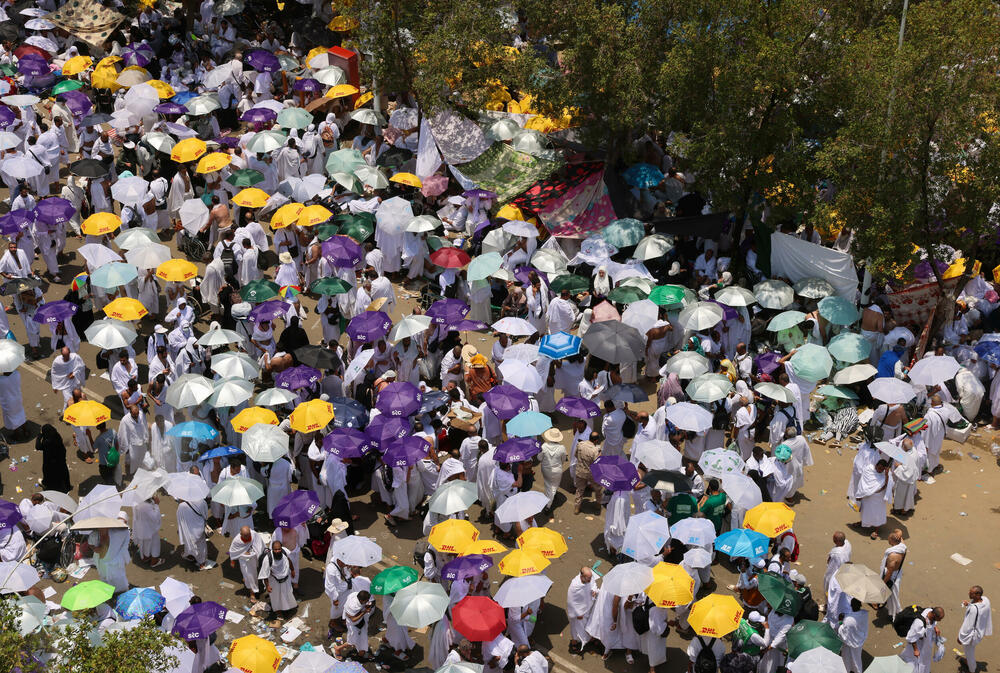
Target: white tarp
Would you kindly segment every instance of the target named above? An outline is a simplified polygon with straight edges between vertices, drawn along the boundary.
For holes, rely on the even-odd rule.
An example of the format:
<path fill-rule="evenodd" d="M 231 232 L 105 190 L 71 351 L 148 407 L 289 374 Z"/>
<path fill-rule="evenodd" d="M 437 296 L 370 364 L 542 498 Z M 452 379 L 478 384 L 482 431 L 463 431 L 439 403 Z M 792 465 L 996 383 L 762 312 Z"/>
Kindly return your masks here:
<path fill-rule="evenodd" d="M 771 277 L 781 276 L 790 279 L 793 283 L 803 278 L 818 277 L 827 280 L 835 289 L 838 295 L 852 302 L 856 300 L 858 279 L 853 260 L 851 255 L 805 241 L 793 236 L 774 232 L 771 236 Z"/>
<path fill-rule="evenodd" d="M 445 161 L 449 164 L 462 164 L 470 162 L 479 156 L 489 148 L 491 144 L 486 138 L 480 126 L 475 122 L 459 114 L 449 111 L 444 111 L 430 118 L 429 122 L 437 145 Z"/>

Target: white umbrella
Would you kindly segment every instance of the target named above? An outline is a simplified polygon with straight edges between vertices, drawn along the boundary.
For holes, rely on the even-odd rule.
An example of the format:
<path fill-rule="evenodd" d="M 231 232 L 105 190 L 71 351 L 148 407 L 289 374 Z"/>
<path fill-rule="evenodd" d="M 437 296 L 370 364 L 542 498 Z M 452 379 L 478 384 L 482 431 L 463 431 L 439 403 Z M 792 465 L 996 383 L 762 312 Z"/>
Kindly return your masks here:
<path fill-rule="evenodd" d="M 211 369 L 221 377 L 228 378 L 234 377 L 248 380 L 256 378 L 260 372 L 257 362 L 246 354 L 235 351 L 214 354 L 211 359 Z"/>
<path fill-rule="evenodd" d="M 277 113 L 281 112 L 285 107 L 282 102 L 273 99 L 269 99 L 258 102 L 252 108 L 262 108 L 271 110 Z"/>
<path fill-rule="evenodd" d="M 864 673 L 913 673 L 914 668 L 914 664 L 903 660 L 897 655 L 891 655 L 882 657 L 874 657 L 871 663 Z"/>
<path fill-rule="evenodd" d="M 209 496 L 210 490 L 207 484 L 202 476 L 186 472 L 177 472 L 169 475 L 165 488 L 168 494 L 176 499 L 192 502 L 203 500 Z"/>
<path fill-rule="evenodd" d="M 641 239 L 637 245 L 633 253 L 632 258 L 644 261 L 657 258 L 664 256 L 674 248 L 674 241 L 672 237 L 662 234 L 652 234 Z"/>
<path fill-rule="evenodd" d="M 449 663 L 444 664 L 439 668 L 433 673 L 483 673 L 484 666 L 482 664 L 478 664 L 462 661 Z M 539 576 L 530 576 L 534 578 Z"/>
<path fill-rule="evenodd" d="M 448 481 L 436 489 L 428 502 L 429 511 L 446 516 L 467 510 L 472 504 L 478 500 L 478 489 L 476 483 L 463 480 Z"/>
<path fill-rule="evenodd" d="M 139 467 L 128 487 L 122 491 L 122 506 L 134 506 L 150 498 L 161 488 L 165 487 L 169 474 L 161 468 L 151 471 Z"/>
<path fill-rule="evenodd" d="M 548 143 L 546 137 L 541 133 L 537 131 L 528 129 L 520 129 L 511 140 L 511 146 L 516 150 L 534 156 L 539 156 L 545 152 Z"/>
<path fill-rule="evenodd" d="M 531 261 L 531 265 L 538 270 L 551 275 L 559 275 L 567 273 L 568 260 L 559 251 L 547 249 L 538 249 L 532 256 Z"/>
<path fill-rule="evenodd" d="M 120 179 L 111 187 L 111 194 L 113 199 L 125 205 L 138 205 L 144 203 L 148 200 L 149 188 L 149 182 L 138 176 L 134 176 Z"/>
<path fill-rule="evenodd" d="M 522 237 L 534 238 L 538 236 L 538 231 L 535 226 L 527 222 L 519 220 L 506 221 L 502 226 L 503 230 L 512 235 Z"/>
<path fill-rule="evenodd" d="M 912 347 L 916 340 L 916 338 L 912 331 L 904 327 L 895 327 L 886 334 L 883 341 L 887 348 L 890 348 L 896 345 L 899 339 L 903 339 L 907 348 Z"/>
<path fill-rule="evenodd" d="M 79 521 L 95 517 L 106 517 L 114 519 L 117 515 L 122 505 L 122 499 L 115 487 L 110 485 L 99 484 L 80 499 L 75 518 Z"/>
<path fill-rule="evenodd" d="M 679 540 L 682 544 L 696 546 L 705 546 L 714 542 L 716 535 L 714 525 L 711 520 L 704 518 L 691 518 L 690 517 L 681 520 L 671 526 L 670 531 L 672 538 Z"/>
<path fill-rule="evenodd" d="M 398 342 L 405 338 L 413 337 L 429 329 L 432 323 L 432 318 L 425 315 L 413 315 L 411 314 L 403 318 L 395 324 L 389 334 L 389 339 L 394 342 Z"/>
<path fill-rule="evenodd" d="M 503 378 L 504 382 L 514 386 L 528 393 L 536 393 L 543 387 L 544 383 L 538 371 L 534 366 L 518 360 L 510 360 L 504 359 L 498 368 Z"/>
<path fill-rule="evenodd" d="M 339 661 L 323 651 L 319 650 L 313 651 L 303 651 L 299 653 L 289 666 L 285 669 L 284 673 L 333 673 L 339 667 L 344 666 L 344 663 Z"/>
<path fill-rule="evenodd" d="M 481 249 L 483 253 L 492 252 L 502 253 L 507 249 L 510 244 L 512 237 L 501 228 L 497 228 L 488 232 L 483 238 Z M 531 264 L 540 270 L 546 271 L 533 263 Z"/>
<path fill-rule="evenodd" d="M 191 99 L 184 104 L 188 110 L 190 115 L 197 116 L 208 114 L 213 111 L 221 108 L 221 104 L 218 95 L 213 93 L 207 93 L 195 97 Z"/>
<path fill-rule="evenodd" d="M 708 403 L 723 399 L 733 388 L 731 381 L 724 375 L 708 373 L 709 374 L 703 374 L 693 379 L 687 386 L 685 390 L 689 398 L 695 401 Z"/>
<path fill-rule="evenodd" d="M 161 132 L 149 132 L 143 136 L 143 140 L 153 148 L 162 153 L 170 154 L 177 141 L 171 135 Z"/>
<path fill-rule="evenodd" d="M 214 387 L 214 391 L 208 399 L 209 404 L 214 408 L 236 407 L 253 397 L 254 384 L 247 379 L 236 376 L 216 380 Z"/>
<path fill-rule="evenodd" d="M 155 269 L 161 264 L 173 258 L 169 247 L 159 243 L 148 243 L 148 244 L 136 247 L 126 252 L 126 261 L 140 269 L 146 270 Z"/>
<path fill-rule="evenodd" d="M 685 564 L 692 568 L 706 568 L 712 564 L 712 554 L 707 550 L 701 547 L 697 547 L 688 550 L 684 553 L 683 557 Z"/>
<path fill-rule="evenodd" d="M 40 600 L 33 596 L 25 596 L 17 600 L 14 605 L 13 618 L 17 623 L 18 629 L 22 636 L 25 636 L 40 628 L 48 610 L 45 604 Z"/>
<path fill-rule="evenodd" d="M 203 226 L 209 221 L 210 211 L 200 198 L 193 198 L 185 201 L 178 210 L 179 218 L 184 229 L 192 236 L 196 236 Z"/>
<path fill-rule="evenodd" d="M 60 508 L 71 514 L 75 512 L 78 506 L 77 502 L 68 494 L 57 491 L 46 490 L 41 492 L 41 495 L 48 501 L 56 505 Z"/>
<path fill-rule="evenodd" d="M 682 456 L 668 441 L 654 439 L 641 442 L 637 448 L 633 448 L 631 459 L 633 463 L 644 465 L 647 470 L 681 470 Z"/>
<path fill-rule="evenodd" d="M 498 590 L 493 598 L 503 608 L 523 607 L 535 601 L 543 599 L 554 582 L 550 578 L 539 574 L 507 579 Z"/>
<path fill-rule="evenodd" d="M 771 309 L 782 309 L 793 303 L 794 299 L 794 291 L 788 284 L 777 280 L 765 280 L 753 286 L 753 293 L 761 307 Z"/>
<path fill-rule="evenodd" d="M 803 652 L 795 659 L 787 664 L 787 670 L 791 673 L 848 673 L 841 656 L 824 647 L 820 646 Z"/>
<path fill-rule="evenodd" d="M 115 237 L 114 242 L 118 247 L 126 251 L 145 246 L 152 245 L 159 245 L 160 243 L 156 233 L 151 230 L 144 227 L 134 227 L 121 232 Z"/>
<path fill-rule="evenodd" d="M 916 393 L 912 385 L 899 379 L 892 377 L 882 377 L 876 379 L 867 385 L 868 389 L 872 397 L 888 404 L 900 404 L 905 403 L 915 398 Z"/>
<path fill-rule="evenodd" d="M 912 458 L 914 458 L 914 454 L 907 451 L 900 445 L 890 441 L 883 441 L 875 443 L 875 447 L 884 454 L 902 464 L 906 464 Z"/>
<path fill-rule="evenodd" d="M 0 151 L 12 149 L 20 146 L 24 141 L 15 134 L 7 131 L 0 131 Z"/>
<path fill-rule="evenodd" d="M 354 170 L 354 175 L 360 180 L 363 185 L 372 189 L 384 189 L 388 187 L 389 183 L 387 178 L 383 172 L 378 168 L 373 166 L 362 166 Z"/>
<path fill-rule="evenodd" d="M 696 331 L 711 328 L 722 320 L 724 313 L 722 307 L 717 304 L 709 302 L 697 302 L 682 309 L 677 319 L 680 325 L 689 330 Z"/>
<path fill-rule="evenodd" d="M 243 477 L 229 477 L 221 481 L 211 489 L 212 501 L 219 504 L 229 507 L 251 506 L 265 495 L 262 486 L 255 480 Z"/>
<path fill-rule="evenodd" d="M 795 293 L 807 298 L 814 299 L 819 299 L 836 294 L 836 290 L 829 282 L 822 278 L 816 277 L 808 277 L 796 281 L 793 287 Z"/>
<path fill-rule="evenodd" d="M 345 564 L 351 566 L 367 567 L 379 562 L 383 556 L 383 549 L 372 538 L 356 535 L 351 535 L 334 542 L 330 550 L 332 558 L 339 560 Z"/>
<path fill-rule="evenodd" d="M 927 385 L 938 385 L 955 377 L 961 366 L 954 357 L 946 355 L 941 356 L 931 355 L 918 360 L 910 370 L 909 375 L 910 381 L 916 384 Z"/>
<path fill-rule="evenodd" d="M 421 233 L 433 231 L 442 226 L 442 222 L 438 219 L 432 216 L 426 215 L 421 215 L 416 217 L 407 224 L 405 231 L 411 233 Z"/>
<path fill-rule="evenodd" d="M 349 115 L 351 119 L 357 121 L 361 124 L 376 126 L 383 126 L 387 123 L 384 118 L 380 113 L 368 108 L 363 108 L 352 111 Z"/>
<path fill-rule="evenodd" d="M 24 23 L 25 28 L 32 30 L 43 31 L 50 30 L 56 27 L 55 23 L 43 18 L 33 18 Z"/>
<path fill-rule="evenodd" d="M 669 359 L 658 372 L 664 376 L 674 372 L 680 379 L 692 379 L 709 372 L 711 368 L 708 358 L 694 351 L 681 351 Z"/>
<path fill-rule="evenodd" d="M 617 564 L 605 575 L 602 581 L 602 588 L 610 593 L 621 597 L 625 597 L 641 593 L 653 583 L 653 572 L 651 567 L 635 562 Z"/>
<path fill-rule="evenodd" d="M 344 379 L 344 384 L 352 383 L 355 380 L 366 370 L 368 364 L 372 359 L 374 355 L 374 349 L 365 349 L 356 355 L 345 370 Z"/>
<path fill-rule="evenodd" d="M 655 327 L 658 319 L 659 311 L 659 307 L 653 302 L 647 299 L 643 299 L 632 303 L 622 312 L 621 321 L 625 324 L 636 328 L 640 334 L 644 335 L 651 329 Z M 643 279 L 628 279 L 631 280 L 645 280 Z"/>
<path fill-rule="evenodd" d="M 102 319 L 94 322 L 85 330 L 85 337 L 90 344 L 105 350 L 113 350 L 127 347 L 137 339 L 137 333 L 129 327 L 126 323 L 111 319 Z"/>
<path fill-rule="evenodd" d="M 752 478 L 746 475 L 737 473 L 730 473 L 722 475 L 722 489 L 738 509 L 748 510 L 762 502 L 763 500 L 760 488 Z"/>
<path fill-rule="evenodd" d="M 627 525 L 622 546 L 622 552 L 638 561 L 649 559 L 660 553 L 663 547 L 670 539 L 670 525 L 668 519 L 652 511 L 644 511 L 631 517 Z"/>
<path fill-rule="evenodd" d="M 239 343 L 243 340 L 241 336 L 232 330 L 217 327 L 211 329 L 198 339 L 197 343 L 208 348 L 223 346 L 233 343 Z"/>
<path fill-rule="evenodd" d="M 37 96 L 29 94 L 18 94 L 16 95 L 7 95 L 0 99 L 0 101 L 10 106 L 17 107 L 30 107 L 40 102 L 40 98 Z"/>
<path fill-rule="evenodd" d="M 520 343 L 508 346 L 504 353 L 504 360 L 512 359 L 527 363 L 536 362 L 539 358 L 539 348 L 537 344 Z"/>
<path fill-rule="evenodd" d="M 259 462 L 272 462 L 287 454 L 289 438 L 281 428 L 272 425 L 259 423 L 250 427 L 242 436 L 241 448 L 250 459 Z"/>
<path fill-rule="evenodd" d="M 16 593 L 26 591 L 39 582 L 41 578 L 36 570 L 30 564 L 14 561 L 0 562 L 0 594 Z"/>
<path fill-rule="evenodd" d="M 838 569 L 834 575 L 844 593 L 865 603 L 881 604 L 887 601 L 891 593 L 890 589 L 883 580 L 881 574 L 876 572 L 864 564 L 854 563 L 845 563 Z"/>
<path fill-rule="evenodd" d="M 780 402 L 791 403 L 795 403 L 795 398 L 789 389 L 777 384 L 770 382 L 763 382 L 755 385 L 754 390 L 769 398 Z"/>
<path fill-rule="evenodd" d="M 85 259 L 90 269 L 96 269 L 113 262 L 119 262 L 123 261 L 121 256 L 116 252 L 104 245 L 93 243 L 81 245 L 78 251 Z"/>
<path fill-rule="evenodd" d="M 541 491 L 524 491 L 511 496 L 495 510 L 496 520 L 501 523 L 512 523 L 529 519 L 542 511 L 548 504 L 548 498 Z"/>
<path fill-rule="evenodd" d="M 254 401 L 255 405 L 262 406 L 276 406 L 289 403 L 297 399 L 297 394 L 288 390 L 276 388 L 271 388 L 265 390 L 258 394 Z"/>
<path fill-rule="evenodd" d="M 665 408 L 665 415 L 668 420 L 680 429 L 696 432 L 704 432 L 712 427 L 713 414 L 701 406 L 690 402 L 679 402 Z"/>
<path fill-rule="evenodd" d="M 217 66 L 206 73 L 202 79 L 202 83 L 208 89 L 217 89 L 224 85 L 227 79 L 234 76 L 234 69 L 228 64 L 223 64 Z M 240 74 L 242 74 L 242 66 L 240 65 Z"/>
<path fill-rule="evenodd" d="M 214 391 L 213 381 L 202 375 L 189 373 L 180 376 L 169 385 L 166 392 L 166 402 L 176 409 L 199 405 L 211 396 Z"/>
<path fill-rule="evenodd" d="M 704 451 L 699 459 L 698 464 L 702 469 L 704 475 L 708 477 L 722 477 L 728 474 L 741 474 L 745 472 L 745 464 L 738 452 L 723 448 L 717 448 Z"/>
<path fill-rule="evenodd" d="M 833 383 L 837 385 L 844 385 L 856 383 L 870 378 L 876 375 L 878 371 L 875 367 L 867 363 L 850 366 L 836 372 L 833 377 Z"/>
<path fill-rule="evenodd" d="M 740 286 L 729 286 L 717 292 L 714 298 L 721 303 L 731 307 L 747 307 L 758 301 L 752 292 Z"/>
<path fill-rule="evenodd" d="M 24 346 L 10 339 L 0 340 L 0 373 L 9 374 L 18 368 L 25 360 L 25 350 Z"/>
<path fill-rule="evenodd" d="M 492 122 L 485 132 L 486 137 L 492 141 L 504 141 L 511 140 L 521 130 L 521 126 L 513 119 L 509 118 L 504 118 Z"/>
<path fill-rule="evenodd" d="M 529 336 L 537 331 L 535 327 L 529 322 L 523 318 L 511 317 L 504 317 L 492 324 L 491 328 L 495 331 L 513 336 Z"/>
<path fill-rule="evenodd" d="M 329 66 L 318 70 L 311 76 L 318 81 L 328 86 L 332 87 L 341 84 L 347 83 L 347 77 L 344 71 L 340 68 L 336 66 Z"/>
<path fill-rule="evenodd" d="M 0 171 L 15 179 L 27 179 L 35 177 L 41 174 L 44 169 L 40 163 L 31 157 L 24 155 L 18 155 L 7 159 L 0 163 Z"/>
<path fill-rule="evenodd" d="M 164 597 L 167 609 L 170 614 L 176 617 L 179 612 L 189 605 L 190 600 L 194 594 L 189 584 L 177 580 L 172 577 L 168 577 L 164 582 L 159 585 L 159 593 Z"/>
<path fill-rule="evenodd" d="M 450 600 L 448 595 L 440 584 L 423 581 L 419 581 L 398 591 L 393 599 L 390 612 L 399 625 L 410 628 L 422 628 L 440 620 L 444 615 L 450 604 Z"/>

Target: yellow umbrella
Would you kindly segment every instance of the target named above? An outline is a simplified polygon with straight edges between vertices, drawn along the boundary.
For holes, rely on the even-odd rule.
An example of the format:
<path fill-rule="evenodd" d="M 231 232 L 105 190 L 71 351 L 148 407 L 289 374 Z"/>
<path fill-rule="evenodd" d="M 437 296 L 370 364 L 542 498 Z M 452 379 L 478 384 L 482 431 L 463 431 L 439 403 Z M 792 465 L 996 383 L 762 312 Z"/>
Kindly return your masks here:
<path fill-rule="evenodd" d="M 96 66 L 91 74 L 91 87 L 99 89 L 107 89 L 114 92 L 122 88 L 116 81 L 118 75 L 118 71 L 113 63 L 102 65 L 103 61 Z"/>
<path fill-rule="evenodd" d="M 90 400 L 83 400 L 67 407 L 63 414 L 63 420 L 74 426 L 81 427 L 85 427 L 96 426 L 111 419 L 110 409 L 106 406 L 98 402 Z"/>
<path fill-rule="evenodd" d="M 257 406 L 245 408 L 230 420 L 234 429 L 239 433 L 245 433 L 252 425 L 261 424 L 278 425 L 279 421 L 277 415 L 269 409 Z"/>
<path fill-rule="evenodd" d="M 312 226 L 328 221 L 334 214 L 322 205 L 317 204 L 306 207 L 301 211 L 297 219 L 297 226 Z"/>
<path fill-rule="evenodd" d="M 362 95 L 355 101 L 354 108 L 358 109 L 369 102 L 373 100 L 374 96 L 373 92 L 369 91 Z"/>
<path fill-rule="evenodd" d="M 449 519 L 433 526 L 427 541 L 436 551 L 458 554 L 470 544 L 478 539 L 479 532 L 470 521 L 459 519 Z"/>
<path fill-rule="evenodd" d="M 516 577 L 537 574 L 550 565 L 550 561 L 535 549 L 515 549 L 506 555 L 499 563 L 499 569 L 502 574 Z"/>
<path fill-rule="evenodd" d="M 115 214 L 107 212 L 103 212 L 93 214 L 84 220 L 81 226 L 83 233 L 88 235 L 99 236 L 113 232 L 120 227 L 122 223 L 120 218 Z"/>
<path fill-rule="evenodd" d="M 353 95 L 358 93 L 359 89 L 355 86 L 348 84 L 341 84 L 332 87 L 326 92 L 325 97 L 330 98 L 335 98 Z"/>
<path fill-rule="evenodd" d="M 296 222 L 299 216 L 305 208 L 303 204 L 293 202 L 280 207 L 273 214 L 269 225 L 274 229 L 278 229 L 286 227 Z"/>
<path fill-rule="evenodd" d="M 795 512 L 785 503 L 767 502 L 758 505 L 748 510 L 744 518 L 744 527 L 745 527 L 773 538 L 792 528 L 795 516 Z"/>
<path fill-rule="evenodd" d="M 199 173 L 210 173 L 218 171 L 229 165 L 231 161 L 231 157 L 228 153 L 222 152 L 213 152 L 204 155 L 198 162 L 195 170 Z"/>
<path fill-rule="evenodd" d="M 231 644 L 228 656 L 229 665 L 246 673 L 276 673 L 281 661 L 281 655 L 273 643 L 258 636 L 252 634 L 235 639 Z"/>
<path fill-rule="evenodd" d="M 690 603 L 693 598 L 694 580 L 680 565 L 662 562 L 653 567 L 654 582 L 644 591 L 658 607 L 676 607 Z"/>
<path fill-rule="evenodd" d="M 301 432 L 314 432 L 327 426 L 334 419 L 334 411 L 331 403 L 318 399 L 312 399 L 298 405 L 293 411 L 289 418 L 292 429 Z"/>
<path fill-rule="evenodd" d="M 264 206 L 269 198 L 269 195 L 261 189 L 253 187 L 249 187 L 243 189 L 234 196 L 232 201 L 238 205 L 243 207 L 254 208 L 259 208 Z"/>
<path fill-rule="evenodd" d="M 62 71 L 62 75 L 68 77 L 79 73 L 89 68 L 93 65 L 93 59 L 88 56 L 78 55 L 67 60 L 63 66 Z"/>
<path fill-rule="evenodd" d="M 419 177 L 411 173 L 401 172 L 394 175 L 389 179 L 392 181 L 409 186 L 418 188 L 422 187 L 422 182 Z"/>
<path fill-rule="evenodd" d="M 511 220 L 518 220 L 525 221 L 525 213 L 518 206 L 507 204 L 498 211 L 496 217 Z"/>
<path fill-rule="evenodd" d="M 172 86 L 162 80 L 156 79 L 152 79 L 146 83 L 154 87 L 160 99 L 167 99 L 173 97 L 176 93 Z"/>
<path fill-rule="evenodd" d="M 531 527 L 516 539 L 521 548 L 537 551 L 547 558 L 558 558 L 568 551 L 567 543 L 563 535 L 551 529 L 543 527 Z"/>
<path fill-rule="evenodd" d="M 465 547 L 460 555 L 483 554 L 491 554 L 504 553 L 508 551 L 506 547 L 497 541 L 486 539 L 476 540 Z"/>
<path fill-rule="evenodd" d="M 193 263 L 187 260 L 181 259 L 170 259 L 160 264 L 157 268 L 155 276 L 164 280 L 175 282 L 183 282 L 188 280 L 197 276 L 197 266 Z"/>
<path fill-rule="evenodd" d="M 98 68 L 111 66 L 124 61 L 121 57 L 114 55 L 110 55 L 103 58 L 97 63 L 96 67 Z"/>
<path fill-rule="evenodd" d="M 359 22 L 352 17 L 344 16 L 336 16 L 331 20 L 327 26 L 328 30 L 339 32 L 347 32 L 355 29 L 359 26 Z"/>
<path fill-rule="evenodd" d="M 171 152 L 171 159 L 176 162 L 185 163 L 197 160 L 207 152 L 207 146 L 205 142 L 195 137 L 183 139 L 176 143 Z"/>
<path fill-rule="evenodd" d="M 122 321 L 138 320 L 149 313 L 142 303 L 135 299 L 128 297 L 119 297 L 114 300 L 105 306 L 103 310 L 108 317 Z"/>
<path fill-rule="evenodd" d="M 711 594 L 693 604 L 688 617 L 689 623 L 696 635 L 720 638 L 736 630 L 743 615 L 743 608 L 733 596 Z"/>

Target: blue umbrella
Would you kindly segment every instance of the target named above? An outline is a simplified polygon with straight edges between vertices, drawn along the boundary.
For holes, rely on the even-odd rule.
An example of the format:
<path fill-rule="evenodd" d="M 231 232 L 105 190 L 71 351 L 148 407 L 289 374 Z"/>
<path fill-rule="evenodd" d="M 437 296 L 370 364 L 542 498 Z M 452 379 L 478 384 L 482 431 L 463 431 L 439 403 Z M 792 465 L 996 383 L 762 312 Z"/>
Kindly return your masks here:
<path fill-rule="evenodd" d="M 995 365 L 1000 365 L 1000 342 L 992 341 L 981 341 L 973 347 L 980 359 Z"/>
<path fill-rule="evenodd" d="M 367 425 L 368 419 L 368 413 L 364 406 L 359 402 L 353 399 L 344 397 L 333 397 L 328 400 L 333 406 L 335 415 L 332 425 L 336 428 L 353 428 L 362 429 Z"/>
<path fill-rule="evenodd" d="M 105 289 L 112 289 L 126 285 L 137 278 L 138 272 L 135 266 L 121 262 L 111 262 L 100 267 L 91 274 L 90 279 L 92 285 Z"/>
<path fill-rule="evenodd" d="M 165 602 L 164 597 L 153 589 L 147 588 L 132 588 L 118 596 L 115 608 L 119 615 L 128 620 L 136 620 L 158 613 L 163 609 Z"/>
<path fill-rule="evenodd" d="M 199 94 L 193 91 L 180 91 L 175 94 L 170 100 L 181 105 L 183 105 L 187 102 L 194 98 Z"/>
<path fill-rule="evenodd" d="M 582 341 L 580 337 L 568 333 L 563 330 L 554 334 L 549 334 L 542 337 L 539 343 L 538 353 L 553 359 L 562 359 L 579 353 Z"/>
<path fill-rule="evenodd" d="M 647 163 L 637 163 L 626 169 L 622 175 L 626 182 L 631 185 L 640 188 L 650 188 L 659 184 L 664 178 L 662 171 L 655 166 Z"/>
<path fill-rule="evenodd" d="M 235 446 L 229 445 L 230 446 L 225 446 L 213 448 L 203 453 L 197 460 L 202 461 L 212 459 L 217 457 L 226 458 L 234 456 L 243 455 L 243 451 L 239 448 Z"/>
<path fill-rule="evenodd" d="M 714 543 L 715 549 L 734 558 L 740 557 L 747 558 L 756 558 L 765 554 L 768 550 L 770 541 L 767 536 L 752 530 L 744 529 L 736 529 L 727 532 L 717 537 Z"/>
<path fill-rule="evenodd" d="M 210 425 L 202 422 L 194 421 L 188 421 L 176 425 L 166 431 L 166 436 L 194 439 L 200 441 L 207 441 L 216 438 L 219 434 L 217 430 Z"/>
<path fill-rule="evenodd" d="M 423 393 L 423 398 L 418 413 L 423 414 L 427 413 L 437 408 L 448 406 L 451 400 L 447 393 L 439 390 L 430 390 Z"/>
<path fill-rule="evenodd" d="M 516 437 L 530 437 L 539 435 L 552 427 L 552 422 L 548 415 L 535 411 L 525 411 L 518 414 L 507 423 L 507 432 L 509 436 Z"/>

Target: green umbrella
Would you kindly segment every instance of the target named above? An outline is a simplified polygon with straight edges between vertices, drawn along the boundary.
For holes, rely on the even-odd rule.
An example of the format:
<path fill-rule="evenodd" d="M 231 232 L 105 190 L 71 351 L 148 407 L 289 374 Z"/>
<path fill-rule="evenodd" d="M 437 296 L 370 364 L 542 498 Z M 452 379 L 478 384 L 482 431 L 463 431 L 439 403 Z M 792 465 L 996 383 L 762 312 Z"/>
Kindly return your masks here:
<path fill-rule="evenodd" d="M 315 229 L 316 236 L 322 241 L 324 241 L 332 237 L 332 236 L 340 234 L 340 227 L 334 223 L 327 222 L 316 226 Z"/>
<path fill-rule="evenodd" d="M 664 306 L 681 303 L 686 298 L 685 288 L 677 285 L 664 285 L 654 287 L 647 298 L 660 306 Z"/>
<path fill-rule="evenodd" d="M 328 173 L 341 172 L 351 174 L 357 168 L 367 164 L 359 151 L 354 149 L 342 149 L 333 152 L 328 156 L 325 167 Z"/>
<path fill-rule="evenodd" d="M 852 303 L 842 297 L 836 296 L 831 296 L 821 299 L 818 304 L 819 314 L 829 322 L 836 325 L 850 325 L 860 319 L 860 313 Z"/>
<path fill-rule="evenodd" d="M 647 298 L 648 294 L 638 287 L 624 285 L 620 285 L 612 290 L 607 297 L 610 301 L 618 303 L 627 304 L 643 300 Z"/>
<path fill-rule="evenodd" d="M 807 319 L 807 315 L 803 312 L 791 310 L 782 312 L 770 320 L 767 326 L 767 330 L 775 332 L 792 328 Z"/>
<path fill-rule="evenodd" d="M 757 574 L 758 590 L 770 606 L 779 613 L 793 616 L 797 615 L 802 605 L 802 599 L 791 582 L 780 576 L 767 572 Z"/>
<path fill-rule="evenodd" d="M 363 211 L 356 213 L 344 213 L 338 214 L 335 218 L 337 222 L 345 223 L 346 222 L 362 222 L 374 226 L 376 222 L 375 214 Z"/>
<path fill-rule="evenodd" d="M 347 282 L 342 279 L 335 277 L 326 277 L 316 280 L 309 288 L 309 293 L 318 294 L 331 296 L 340 294 L 344 294 L 350 291 L 351 287 Z"/>
<path fill-rule="evenodd" d="M 563 274 L 554 279 L 550 283 L 550 288 L 553 292 L 560 293 L 564 289 L 569 290 L 571 293 L 589 290 L 590 286 L 590 280 L 581 276 L 573 274 Z"/>
<path fill-rule="evenodd" d="M 360 244 L 374 233 L 374 228 L 372 224 L 362 220 L 357 220 L 350 222 L 346 222 L 340 226 L 339 233 L 347 236 L 353 239 Z"/>
<path fill-rule="evenodd" d="M 871 344 L 863 338 L 860 334 L 849 332 L 844 332 L 832 338 L 827 346 L 827 348 L 831 355 L 840 361 L 852 364 L 864 360 L 868 359 L 871 349 Z"/>
<path fill-rule="evenodd" d="M 77 90 L 83 87 L 83 83 L 77 80 L 63 80 L 53 86 L 50 95 L 55 96 L 59 94 Z"/>
<path fill-rule="evenodd" d="M 833 360 L 827 349 L 816 344 L 808 343 L 796 349 L 795 353 L 789 361 L 792 365 L 797 376 L 811 382 L 817 382 L 829 376 L 833 366 Z"/>
<path fill-rule="evenodd" d="M 358 193 L 362 192 L 361 184 L 357 177 L 351 173 L 339 171 L 334 171 L 330 173 L 332 179 L 338 185 L 351 192 Z"/>
<path fill-rule="evenodd" d="M 267 300 L 276 297 L 280 288 L 277 284 L 272 281 L 264 279 L 257 279 L 248 283 L 241 288 L 239 292 L 242 298 L 246 301 L 253 303 L 259 303 Z"/>
<path fill-rule="evenodd" d="M 478 256 L 471 261 L 467 269 L 467 279 L 471 281 L 476 280 L 484 280 L 501 268 L 502 262 L 502 258 L 498 252 L 488 252 Z"/>
<path fill-rule="evenodd" d="M 253 169 L 237 169 L 225 180 L 230 184 L 236 187 L 244 188 L 251 187 L 265 180 L 263 173 Z"/>
<path fill-rule="evenodd" d="M 837 654 L 840 653 L 842 642 L 836 633 L 828 624 L 809 620 L 802 620 L 791 627 L 786 636 L 789 660 L 793 660 L 804 652 L 817 647 L 823 647 Z"/>
<path fill-rule="evenodd" d="M 0 71 L 5 75 L 10 77 L 14 77 L 19 74 L 17 69 L 14 65 L 8 64 L 0 65 Z"/>
<path fill-rule="evenodd" d="M 61 606 L 71 611 L 93 608 L 112 598 L 116 587 L 102 581 L 96 580 L 89 580 L 81 583 L 67 590 L 62 599 Z"/>
<path fill-rule="evenodd" d="M 858 400 L 859 396 L 851 390 L 845 386 L 829 384 L 826 384 L 817 388 L 816 393 L 823 396 L 843 399 Z"/>
<path fill-rule="evenodd" d="M 370 593 L 378 595 L 392 594 L 418 581 L 419 576 L 416 570 L 409 566 L 398 565 L 390 567 L 374 576 L 371 582 Z"/>
<path fill-rule="evenodd" d="M 624 218 L 615 221 L 601 230 L 600 234 L 606 242 L 616 247 L 621 248 L 635 245 L 644 237 L 645 233 L 643 223 L 633 218 Z"/>

